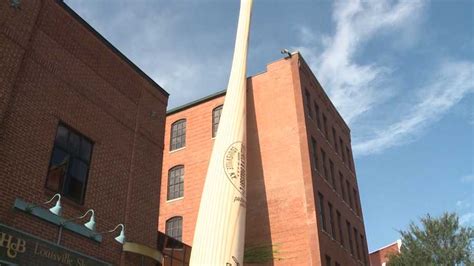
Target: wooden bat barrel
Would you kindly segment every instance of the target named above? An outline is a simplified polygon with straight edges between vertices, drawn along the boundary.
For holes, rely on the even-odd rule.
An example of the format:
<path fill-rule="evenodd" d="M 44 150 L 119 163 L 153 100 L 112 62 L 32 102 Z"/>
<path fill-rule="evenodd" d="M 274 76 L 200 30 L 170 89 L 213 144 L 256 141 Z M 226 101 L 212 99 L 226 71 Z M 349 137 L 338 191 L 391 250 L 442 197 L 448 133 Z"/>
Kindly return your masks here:
<path fill-rule="evenodd" d="M 233 61 L 229 81 L 219 125 L 210 159 L 200 204 L 192 247 L 190 265 L 243 265 L 243 259 L 245 234 L 246 196 L 246 69 L 248 44 L 251 16 L 252 0 L 241 0 L 240 10 Z"/>

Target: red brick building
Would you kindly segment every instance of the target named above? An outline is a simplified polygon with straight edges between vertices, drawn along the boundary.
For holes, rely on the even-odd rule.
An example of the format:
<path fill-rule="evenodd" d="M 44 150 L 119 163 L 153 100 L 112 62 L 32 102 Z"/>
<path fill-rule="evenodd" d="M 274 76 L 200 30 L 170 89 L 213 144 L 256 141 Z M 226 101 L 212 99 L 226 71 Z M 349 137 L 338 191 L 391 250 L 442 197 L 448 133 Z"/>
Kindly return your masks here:
<path fill-rule="evenodd" d="M 24 265 L 56 265 L 54 260 L 67 264 L 72 258 L 94 264 L 134 265 L 143 260 L 154 265 L 157 261 L 128 251 L 146 250 L 147 255 L 158 256 L 156 249 L 158 236 L 156 228 L 159 203 L 153 200 L 160 192 L 160 185 L 165 115 L 168 94 L 61 1 L 37 0 L 33 1 L 0 1 L 0 252 L 0 264 L 12 262 Z M 121 228 L 113 233 L 91 236 L 82 224 L 89 219 L 67 222 L 59 236 L 60 223 L 85 213 L 89 208 L 94 210 L 98 232 L 109 230 L 121 223 L 125 224 L 126 246 L 114 241 Z M 62 193 L 62 218 L 47 212 L 52 205 L 32 207 L 51 198 L 56 193 Z M 60 246 L 55 245 L 59 238 Z"/>
<path fill-rule="evenodd" d="M 313 74 L 298 52 L 289 57 L 269 64 L 265 72 L 248 78 L 247 111 L 247 209 L 246 244 L 247 254 L 254 253 L 252 258 L 247 257 L 247 262 L 261 262 L 264 255 L 273 252 L 274 259 L 267 263 L 278 265 L 368 265 L 368 251 L 356 176 L 351 149 L 350 131 Z M 167 112 L 160 200 L 159 230 L 192 246 L 195 225 L 202 191 L 213 142 L 213 132 L 217 127 L 225 92 L 220 92 Z"/>
<path fill-rule="evenodd" d="M 388 263 L 390 255 L 400 253 L 400 248 L 402 243 L 401 240 L 397 240 L 397 241 L 393 243 L 374 251 L 369 254 L 370 261 L 370 265 L 373 266 L 384 266 Z"/>

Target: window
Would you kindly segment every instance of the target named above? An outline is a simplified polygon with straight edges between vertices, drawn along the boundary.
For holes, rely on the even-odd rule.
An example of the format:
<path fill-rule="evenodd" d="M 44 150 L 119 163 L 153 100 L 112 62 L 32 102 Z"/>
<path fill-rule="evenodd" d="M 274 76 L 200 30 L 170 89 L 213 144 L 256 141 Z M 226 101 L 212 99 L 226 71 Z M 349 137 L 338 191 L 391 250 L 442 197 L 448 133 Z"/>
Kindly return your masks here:
<path fill-rule="evenodd" d="M 216 135 L 218 127 L 220 120 L 221 113 L 223 108 L 223 105 L 221 105 L 213 109 L 212 114 L 212 137 L 214 138 Z"/>
<path fill-rule="evenodd" d="M 174 167 L 169 170 L 168 175 L 168 187 L 167 200 L 170 200 L 178 198 L 183 197 L 184 187 L 184 166 L 180 165 Z"/>
<path fill-rule="evenodd" d="M 327 119 L 324 113 L 323 116 L 323 120 L 324 132 L 327 139 L 329 139 L 327 124 Z"/>
<path fill-rule="evenodd" d="M 311 106 L 311 97 L 309 92 L 307 91 L 309 90 L 305 90 L 305 95 L 306 105 L 309 117 L 312 118 L 313 118 L 313 116 Z"/>
<path fill-rule="evenodd" d="M 312 167 L 318 171 L 319 171 L 317 151 L 317 144 L 314 138 L 312 137 L 311 136 L 312 152 L 312 158 L 314 166 Z"/>
<path fill-rule="evenodd" d="M 52 153 L 49 165 L 46 183 L 46 187 L 61 194 L 66 197 L 71 199 L 80 204 L 83 204 L 89 170 L 93 145 L 92 141 L 87 138 L 76 131 L 63 124 L 59 124 L 57 130 Z"/>
<path fill-rule="evenodd" d="M 365 245 L 365 239 L 363 235 L 361 233 L 360 238 L 361 244 L 363 256 L 364 263 L 367 263 L 367 255 Z"/>
<path fill-rule="evenodd" d="M 331 229 L 331 234 L 334 239 L 336 239 L 336 232 L 334 224 L 333 209 L 333 208 L 332 204 L 328 202 L 329 212 L 329 218 L 330 224 L 329 222 Z"/>
<path fill-rule="evenodd" d="M 342 232 L 341 216 L 340 212 L 336 210 L 337 221 L 339 234 L 339 240 L 342 246 L 344 246 L 344 238 Z"/>
<path fill-rule="evenodd" d="M 326 164 L 326 154 L 323 149 L 321 149 L 322 161 L 323 166 L 324 174 L 325 179 L 328 180 L 328 172 Z"/>
<path fill-rule="evenodd" d="M 177 240 L 182 241 L 182 217 L 180 216 L 175 216 L 166 221 L 166 229 L 165 227 L 166 235 L 167 235 Z"/>
<path fill-rule="evenodd" d="M 348 240 L 350 248 L 350 251 L 353 256 L 354 254 L 353 245 L 352 241 L 351 226 L 350 222 L 346 220 L 347 229 L 348 235 Z"/>
<path fill-rule="evenodd" d="M 186 121 L 187 120 L 183 119 L 177 121 L 172 124 L 171 131 L 171 138 L 170 149 L 171 151 L 177 149 L 184 147 L 185 147 L 186 129 Z"/>
<path fill-rule="evenodd" d="M 359 206 L 358 194 L 356 189 L 354 187 L 353 192 L 354 200 L 355 204 L 356 212 L 359 216 L 361 213 Z"/>
<path fill-rule="evenodd" d="M 349 168 L 352 170 L 353 170 L 352 163 L 352 158 L 349 148 L 346 147 L 346 151 L 347 159 L 349 164 Z"/>
<path fill-rule="evenodd" d="M 358 236 L 358 232 L 356 228 L 355 227 L 353 228 L 354 232 L 354 238 L 356 246 L 356 251 L 357 257 L 360 261 L 361 259 L 359 244 L 359 241 L 357 240 Z"/>
<path fill-rule="evenodd" d="M 327 255 L 325 255 L 326 265 L 327 266 L 331 266 L 331 257 Z"/>
<path fill-rule="evenodd" d="M 326 231 L 326 226 L 324 210 L 324 198 L 322 194 L 318 192 L 318 209 L 319 217 L 322 227 L 323 230 Z"/>
<path fill-rule="evenodd" d="M 345 160 L 344 147 L 343 149 L 344 145 L 342 139 L 343 138 L 339 138 L 340 145 L 342 158 L 344 163 L 345 161 Z"/>
<path fill-rule="evenodd" d="M 334 146 L 336 153 L 339 153 L 338 148 L 339 150 L 337 142 L 336 131 L 334 127 L 332 127 L 333 141 Z"/>
<path fill-rule="evenodd" d="M 347 202 L 347 198 L 346 193 L 344 186 L 344 178 L 341 172 L 339 172 L 340 184 L 341 189 L 342 193 L 343 200 Z"/>
<path fill-rule="evenodd" d="M 319 106 L 318 106 L 315 101 L 314 104 L 316 113 L 317 127 L 321 130 L 320 112 Z"/>
<path fill-rule="evenodd" d="M 334 165 L 332 161 L 332 160 L 329 159 L 330 167 L 330 181 L 334 189 L 336 189 L 335 179 L 334 172 Z"/>
<path fill-rule="evenodd" d="M 347 179 L 346 182 L 346 186 L 348 194 L 349 204 L 352 210 L 354 208 L 353 205 L 352 195 L 349 182 L 348 181 Z"/>

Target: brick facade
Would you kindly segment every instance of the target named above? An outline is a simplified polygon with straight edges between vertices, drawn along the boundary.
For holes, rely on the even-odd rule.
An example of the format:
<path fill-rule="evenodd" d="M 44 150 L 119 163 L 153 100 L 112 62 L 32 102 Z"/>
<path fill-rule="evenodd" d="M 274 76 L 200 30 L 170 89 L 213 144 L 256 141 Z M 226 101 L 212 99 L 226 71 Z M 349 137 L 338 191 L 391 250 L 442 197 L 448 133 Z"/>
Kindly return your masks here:
<path fill-rule="evenodd" d="M 248 78 L 247 111 L 247 207 L 246 248 L 271 246 L 276 251 L 275 258 L 270 264 L 279 265 L 325 265 L 327 255 L 333 265 L 368 265 L 368 253 L 358 188 L 351 151 L 350 131 L 300 55 L 296 53 L 290 58 L 282 59 L 268 65 L 266 72 Z M 208 163 L 213 143 L 212 134 L 212 110 L 223 103 L 225 91 L 168 112 L 166 123 L 160 203 L 159 230 L 164 232 L 167 220 L 175 216 L 183 216 L 183 242 L 192 246 L 195 224 Z M 178 199 L 167 201 L 168 170 L 177 165 L 184 165 L 184 196 Z M 170 133 L 172 123 L 181 119 L 186 119 L 186 146 L 170 152 Z M 318 193 L 324 195 L 325 224 L 330 225 L 328 203 L 332 204 L 335 234 L 327 227 L 324 231 L 317 211 Z M 326 153 L 326 166 L 329 171 L 331 159 L 337 180 L 335 188 L 323 171 L 321 148 Z M 319 106 L 319 118 L 322 122 L 324 113 L 328 132 L 326 136 L 323 125 L 318 129 L 314 103 Z M 312 159 L 312 138 L 317 142 L 318 167 Z M 341 216 L 341 230 L 345 245 L 341 245 L 336 210 Z M 350 228 L 353 250 L 351 255 L 346 221 L 350 223 Z M 346 195 L 343 201 L 339 172 L 342 178 Z M 333 135 L 332 127 L 336 136 L 337 153 Z M 307 105 L 306 90 L 311 99 Z M 341 154 L 340 142 L 344 148 Z"/>
<path fill-rule="evenodd" d="M 55 243 L 59 227 L 12 208 L 15 198 L 21 198 L 28 202 L 42 203 L 56 193 L 45 188 L 46 177 L 58 123 L 63 122 L 94 142 L 85 196 L 83 206 L 63 197 L 63 217 L 78 217 L 91 207 L 96 213 L 97 231 L 109 230 L 119 223 L 125 223 L 127 241 L 135 242 L 154 248 L 157 240 L 156 221 L 159 205 L 153 198 L 160 193 L 160 183 L 165 116 L 168 94 L 106 41 L 61 1 L 45 0 L 22 1 L 19 10 L 9 6 L 10 1 L 0 1 L 0 177 L 1 181 L 0 222 Z M 91 240 L 65 230 L 61 242 L 66 247 L 114 264 L 131 265 L 136 256 L 122 251 L 122 246 L 114 241 L 114 235 L 105 235 L 102 243 L 98 244 Z"/>
<path fill-rule="evenodd" d="M 401 241 L 402 240 L 397 240 L 397 241 L 393 243 L 374 251 L 369 254 L 370 261 L 370 265 L 373 266 L 384 266 L 388 263 L 390 254 L 391 255 L 400 253 Z"/>

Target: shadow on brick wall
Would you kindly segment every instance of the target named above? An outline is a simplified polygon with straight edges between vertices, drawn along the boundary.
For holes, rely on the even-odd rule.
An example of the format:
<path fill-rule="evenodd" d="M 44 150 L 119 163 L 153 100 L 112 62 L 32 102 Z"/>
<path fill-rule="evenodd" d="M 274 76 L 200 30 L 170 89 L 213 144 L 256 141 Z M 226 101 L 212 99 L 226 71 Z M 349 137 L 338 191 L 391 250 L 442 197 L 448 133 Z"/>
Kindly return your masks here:
<path fill-rule="evenodd" d="M 245 254 L 244 259 L 245 265 L 273 265 L 275 247 L 271 239 L 271 233 L 267 200 L 262 162 L 260 150 L 259 134 L 256 122 L 255 104 L 252 90 L 253 90 L 251 78 L 246 85 L 248 85 L 247 102 L 247 187 L 247 205 L 246 228 L 246 233 Z"/>

